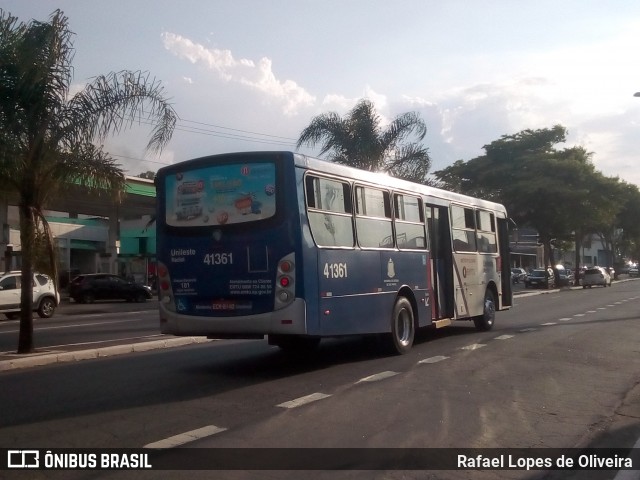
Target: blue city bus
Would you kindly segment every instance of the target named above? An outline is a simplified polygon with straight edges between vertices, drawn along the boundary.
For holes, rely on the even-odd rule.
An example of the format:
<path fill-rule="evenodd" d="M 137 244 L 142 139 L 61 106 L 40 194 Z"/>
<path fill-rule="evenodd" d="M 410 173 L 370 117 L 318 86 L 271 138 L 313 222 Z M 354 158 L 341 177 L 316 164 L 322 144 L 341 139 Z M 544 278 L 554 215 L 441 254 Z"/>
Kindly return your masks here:
<path fill-rule="evenodd" d="M 393 351 L 401 354 L 411 350 L 416 329 L 429 326 L 439 328 L 458 320 L 473 321 L 477 330 L 491 330 L 497 310 L 506 310 L 512 305 L 507 214 L 503 205 L 332 163 L 291 152 L 251 152 L 215 155 L 187 161 L 159 169 L 156 179 L 158 204 L 157 219 L 157 248 L 160 322 L 162 333 L 184 336 L 206 336 L 210 338 L 264 338 L 286 350 L 303 350 L 317 346 L 321 338 L 354 335 L 374 335 L 384 338 Z M 179 196 L 197 190 L 197 208 L 186 214 Z"/>

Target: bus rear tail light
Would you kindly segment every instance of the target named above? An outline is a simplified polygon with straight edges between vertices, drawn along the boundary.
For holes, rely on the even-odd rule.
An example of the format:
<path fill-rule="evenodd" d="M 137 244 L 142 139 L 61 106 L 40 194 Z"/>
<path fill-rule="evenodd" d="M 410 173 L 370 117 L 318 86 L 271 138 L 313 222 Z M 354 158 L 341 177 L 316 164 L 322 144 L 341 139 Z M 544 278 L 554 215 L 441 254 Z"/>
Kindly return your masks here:
<path fill-rule="evenodd" d="M 159 293 L 159 300 L 164 304 L 171 310 L 175 310 L 175 306 L 173 302 L 173 294 L 171 286 L 171 282 L 168 269 L 165 265 L 159 262 L 157 268 L 158 279 Z"/>
<path fill-rule="evenodd" d="M 275 289 L 274 309 L 277 310 L 285 307 L 293 301 L 295 297 L 295 254 L 292 253 L 282 258 L 278 263 L 277 278 Z"/>

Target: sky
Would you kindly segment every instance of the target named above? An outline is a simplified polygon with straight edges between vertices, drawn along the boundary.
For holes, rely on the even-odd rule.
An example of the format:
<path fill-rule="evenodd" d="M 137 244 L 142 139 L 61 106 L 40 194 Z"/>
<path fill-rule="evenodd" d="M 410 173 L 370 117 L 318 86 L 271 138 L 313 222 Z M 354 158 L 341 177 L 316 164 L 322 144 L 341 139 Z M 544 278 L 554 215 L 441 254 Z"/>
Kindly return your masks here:
<path fill-rule="evenodd" d="M 567 142 L 555 148 L 583 147 L 590 152 L 597 171 L 640 186 L 640 98 L 633 95 L 640 90 L 640 3 L 636 0 L 483 0 L 126 0 L 2 0 L 0 7 L 23 21 L 45 20 L 58 8 L 68 17 L 75 49 L 72 91 L 78 91 L 95 76 L 121 70 L 142 70 L 159 80 L 180 118 L 172 139 L 159 155 L 145 151 L 151 128 L 143 124 L 105 140 L 105 149 L 132 175 L 196 157 L 233 151 L 292 150 L 302 130 L 318 115 L 333 111 L 344 117 L 362 97 L 372 100 L 384 123 L 405 112 L 417 112 L 425 120 L 428 132 L 422 142 L 429 150 L 435 172 L 459 160 L 468 160 L 484 154 L 483 145 L 526 129 L 549 128 L 559 123 L 568 129 Z M 300 148 L 302 153 L 318 156 L 320 146 Z"/>

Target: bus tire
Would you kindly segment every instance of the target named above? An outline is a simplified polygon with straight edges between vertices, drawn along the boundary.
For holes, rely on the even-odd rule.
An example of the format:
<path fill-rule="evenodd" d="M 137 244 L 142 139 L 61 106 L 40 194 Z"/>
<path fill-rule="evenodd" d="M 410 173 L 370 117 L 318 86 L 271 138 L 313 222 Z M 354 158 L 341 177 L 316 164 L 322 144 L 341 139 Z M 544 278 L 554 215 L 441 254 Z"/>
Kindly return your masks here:
<path fill-rule="evenodd" d="M 485 293 L 483 305 L 483 314 L 475 317 L 473 319 L 476 329 L 480 331 L 488 331 L 492 329 L 495 321 L 495 313 L 496 309 L 495 304 L 495 298 L 493 292 L 488 288 Z"/>
<path fill-rule="evenodd" d="M 405 354 L 409 352 L 412 347 L 415 335 L 415 321 L 413 309 L 410 301 L 405 297 L 398 297 L 394 305 L 391 320 L 391 330 L 388 343 L 392 353 L 399 354 Z"/>

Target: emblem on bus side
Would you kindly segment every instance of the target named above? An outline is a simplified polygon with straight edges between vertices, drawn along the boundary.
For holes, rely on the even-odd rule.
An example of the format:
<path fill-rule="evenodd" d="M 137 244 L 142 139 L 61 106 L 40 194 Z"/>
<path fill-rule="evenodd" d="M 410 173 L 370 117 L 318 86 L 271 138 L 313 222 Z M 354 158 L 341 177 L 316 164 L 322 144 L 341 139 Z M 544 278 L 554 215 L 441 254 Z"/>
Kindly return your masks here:
<path fill-rule="evenodd" d="M 395 269 L 394 264 L 392 259 L 390 258 L 387 265 L 387 276 L 390 278 L 394 278 L 395 276 Z"/>

